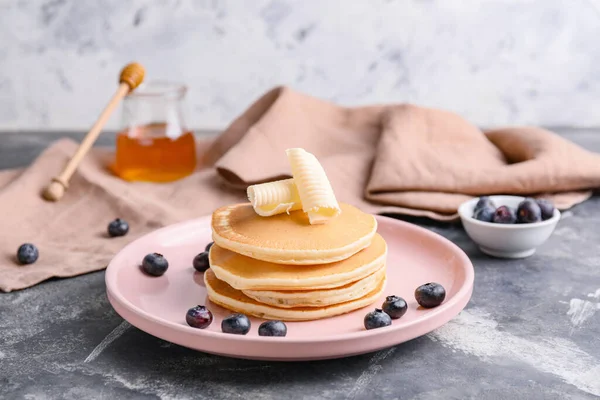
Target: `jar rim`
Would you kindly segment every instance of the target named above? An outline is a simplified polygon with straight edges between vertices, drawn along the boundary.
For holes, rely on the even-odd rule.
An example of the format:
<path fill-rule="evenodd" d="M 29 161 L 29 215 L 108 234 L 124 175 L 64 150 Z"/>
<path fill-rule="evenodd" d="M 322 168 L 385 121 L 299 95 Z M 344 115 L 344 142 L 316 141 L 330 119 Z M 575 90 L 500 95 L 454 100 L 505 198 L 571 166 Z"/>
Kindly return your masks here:
<path fill-rule="evenodd" d="M 162 80 L 153 80 L 151 81 L 143 82 L 140 86 L 130 93 L 129 92 L 128 97 L 182 97 L 187 91 L 187 85 L 178 82 Z"/>

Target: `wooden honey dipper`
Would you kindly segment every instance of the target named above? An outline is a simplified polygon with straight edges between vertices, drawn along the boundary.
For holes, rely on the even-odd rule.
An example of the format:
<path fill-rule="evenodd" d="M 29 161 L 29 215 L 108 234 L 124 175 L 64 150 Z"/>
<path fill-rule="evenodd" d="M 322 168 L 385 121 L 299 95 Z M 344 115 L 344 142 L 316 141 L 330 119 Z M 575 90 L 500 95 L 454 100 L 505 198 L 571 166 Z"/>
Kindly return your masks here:
<path fill-rule="evenodd" d="M 86 135 L 75 153 L 71 158 L 59 176 L 54 177 L 42 193 L 42 197 L 49 201 L 56 201 L 61 199 L 68 188 L 69 181 L 76 169 L 96 140 L 111 114 L 122 99 L 141 84 L 144 78 L 145 72 L 144 67 L 137 63 L 132 63 L 125 66 L 122 70 L 119 79 L 119 87 L 111 99 L 94 124 Z"/>

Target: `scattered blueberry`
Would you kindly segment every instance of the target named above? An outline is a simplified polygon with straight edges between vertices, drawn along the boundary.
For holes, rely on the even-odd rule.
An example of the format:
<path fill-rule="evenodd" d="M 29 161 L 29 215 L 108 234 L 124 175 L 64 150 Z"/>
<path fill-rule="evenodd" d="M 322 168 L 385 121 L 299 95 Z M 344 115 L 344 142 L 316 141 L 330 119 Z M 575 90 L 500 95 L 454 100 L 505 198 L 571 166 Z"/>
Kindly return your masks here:
<path fill-rule="evenodd" d="M 542 214 L 541 209 L 537 202 L 534 199 L 528 198 L 521 202 L 518 206 L 517 213 L 517 219 L 519 223 L 533 223 L 538 222 L 542 220 Z"/>
<path fill-rule="evenodd" d="M 205 251 L 195 256 L 193 260 L 193 266 L 197 271 L 201 272 L 205 272 L 210 266 L 209 260 L 209 256 L 208 252 Z"/>
<path fill-rule="evenodd" d="M 30 243 L 24 243 L 18 248 L 17 255 L 17 259 L 19 263 L 24 265 L 29 264 L 36 262 L 39 256 L 39 252 L 36 246 Z"/>
<path fill-rule="evenodd" d="M 382 306 L 382 310 L 387 314 L 393 319 L 398 319 L 402 317 L 407 311 L 408 307 L 406 302 L 403 298 L 396 296 L 387 296 L 385 301 Z"/>
<path fill-rule="evenodd" d="M 392 324 L 392 320 L 390 316 L 382 310 L 376 308 L 375 310 L 366 314 L 364 318 L 364 325 L 367 330 L 379 328 L 391 325 Z"/>
<path fill-rule="evenodd" d="M 214 242 L 211 242 L 207 244 L 205 248 L 205 250 L 207 253 L 214 244 Z"/>
<path fill-rule="evenodd" d="M 280 321 L 266 321 L 259 326 L 258 331 L 259 336 L 275 336 L 282 337 L 286 336 L 287 332 L 287 328 L 284 322 Z"/>
<path fill-rule="evenodd" d="M 542 220 L 546 220 L 550 219 L 554 215 L 554 211 L 555 209 L 554 205 L 550 200 L 544 199 L 538 199 L 536 201 L 541 211 Z"/>
<path fill-rule="evenodd" d="M 513 224 L 517 222 L 517 216 L 515 211 L 513 208 L 506 206 L 499 206 L 495 211 L 493 217 L 492 222 L 496 223 L 505 224 Z"/>
<path fill-rule="evenodd" d="M 142 267 L 145 272 L 150 275 L 155 276 L 160 276 L 164 274 L 167 270 L 169 266 L 168 262 L 165 257 L 161 254 L 157 253 L 150 253 L 144 257 L 142 263 Z"/>
<path fill-rule="evenodd" d="M 119 218 L 116 219 L 109 223 L 107 230 L 110 237 L 116 237 L 123 236 L 127 234 L 129 230 L 129 226 L 127 222 Z"/>
<path fill-rule="evenodd" d="M 494 215 L 495 211 L 496 211 L 493 207 L 489 206 L 485 206 L 475 211 L 473 217 L 478 220 L 481 221 L 488 222 L 492 222 Z"/>
<path fill-rule="evenodd" d="M 483 196 L 481 197 L 480 197 L 474 209 L 474 212 L 486 207 L 490 208 L 495 209 L 496 207 L 492 200 L 491 200 L 489 196 Z"/>
<path fill-rule="evenodd" d="M 213 321 L 213 316 L 211 312 L 205 306 L 199 305 L 188 310 L 186 316 L 186 321 L 188 325 L 195 328 L 204 329 L 208 327 Z"/>
<path fill-rule="evenodd" d="M 246 315 L 240 313 L 236 313 L 229 316 L 223 319 L 221 324 L 221 328 L 224 333 L 237 334 L 245 335 L 249 332 L 251 325 L 250 321 Z"/>
<path fill-rule="evenodd" d="M 437 283 L 427 283 L 418 287 L 415 291 L 415 298 L 419 305 L 425 308 L 432 308 L 440 305 L 444 301 L 446 294 L 446 292 L 443 286 Z"/>

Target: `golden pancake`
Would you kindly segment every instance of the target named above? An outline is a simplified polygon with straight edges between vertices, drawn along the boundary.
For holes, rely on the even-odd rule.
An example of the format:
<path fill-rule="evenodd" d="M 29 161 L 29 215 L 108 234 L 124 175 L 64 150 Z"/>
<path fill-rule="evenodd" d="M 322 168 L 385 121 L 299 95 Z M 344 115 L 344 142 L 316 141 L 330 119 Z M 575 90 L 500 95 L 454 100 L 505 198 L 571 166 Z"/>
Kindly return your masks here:
<path fill-rule="evenodd" d="M 265 291 L 247 290 L 241 291 L 247 296 L 261 303 L 283 308 L 310 307 L 322 307 L 342 303 L 363 297 L 377 288 L 380 282 L 385 277 L 386 269 L 383 267 L 379 270 L 368 276 L 359 280 L 340 287 L 328 289 L 296 291 Z"/>
<path fill-rule="evenodd" d="M 311 266 L 299 265 L 284 265 L 254 259 L 223 248 L 216 244 L 212 246 L 209 255 L 210 265 L 217 278 L 224 281 L 234 288 L 241 290 L 303 290 L 324 289 L 342 286 L 361 279 L 380 269 L 385 265 L 387 250 L 386 242 L 379 234 L 375 234 L 370 246 L 343 260 L 326 264 L 319 264 Z"/>
<path fill-rule="evenodd" d="M 306 214 L 302 210 L 266 217 L 259 216 L 249 203 L 221 207 L 212 214 L 212 229 L 214 243 L 221 247 L 252 258 L 274 263 L 300 265 L 325 264 L 345 259 L 369 246 L 377 228 L 377 223 L 375 217 L 347 204 L 340 204 L 342 213 L 325 224 L 311 225 Z"/>
<path fill-rule="evenodd" d="M 242 292 L 233 288 L 226 283 L 218 279 L 210 268 L 204 274 L 204 280 L 210 301 L 232 311 L 267 319 L 273 319 L 285 321 L 297 321 L 316 320 L 343 314 L 371 305 L 380 298 L 385 288 L 385 278 L 381 280 L 377 288 L 361 298 L 343 303 L 322 307 L 280 308 L 265 304 L 260 303 L 253 299 L 247 296 Z"/>

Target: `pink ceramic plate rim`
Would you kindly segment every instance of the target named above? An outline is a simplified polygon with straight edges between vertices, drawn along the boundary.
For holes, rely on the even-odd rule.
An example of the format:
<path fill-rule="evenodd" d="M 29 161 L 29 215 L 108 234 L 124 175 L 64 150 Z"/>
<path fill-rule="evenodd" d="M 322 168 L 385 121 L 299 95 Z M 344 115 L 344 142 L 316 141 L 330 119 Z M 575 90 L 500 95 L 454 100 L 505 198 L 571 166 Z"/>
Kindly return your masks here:
<path fill-rule="evenodd" d="M 405 331 L 416 325 L 427 325 L 428 321 L 439 318 L 441 314 L 452 313 L 451 317 L 442 319 L 447 321 L 459 313 L 469 301 L 472 291 L 474 279 L 474 271 L 472 263 L 466 254 L 452 242 L 445 238 L 424 228 L 388 217 L 375 215 L 379 223 L 395 225 L 402 229 L 412 231 L 419 235 L 427 236 L 442 245 L 452 249 L 452 253 L 460 259 L 460 263 L 464 268 L 465 276 L 463 284 L 454 296 L 421 318 L 399 326 L 392 326 L 381 329 L 368 330 L 319 338 L 262 337 L 258 336 L 224 335 L 219 332 L 201 330 L 158 318 L 134 305 L 119 292 L 117 278 L 117 266 L 122 255 L 126 253 L 129 248 L 136 247 L 137 241 L 148 240 L 166 231 L 175 229 L 188 225 L 210 224 L 211 216 L 206 216 L 164 227 L 137 239 L 126 246 L 114 257 L 107 267 L 105 279 L 108 296 L 112 303 L 116 301 L 119 306 L 138 316 L 164 327 L 185 333 L 190 333 L 200 337 L 204 336 L 223 341 L 262 343 L 284 342 L 288 344 L 313 343 L 318 344 L 356 339 L 369 338 L 392 335 L 396 331 Z M 427 332 L 433 330 L 428 328 Z"/>

